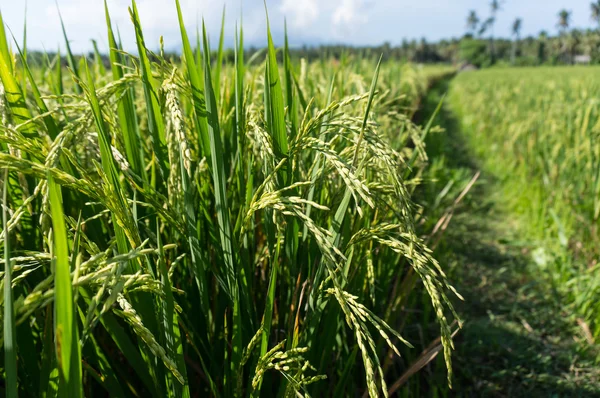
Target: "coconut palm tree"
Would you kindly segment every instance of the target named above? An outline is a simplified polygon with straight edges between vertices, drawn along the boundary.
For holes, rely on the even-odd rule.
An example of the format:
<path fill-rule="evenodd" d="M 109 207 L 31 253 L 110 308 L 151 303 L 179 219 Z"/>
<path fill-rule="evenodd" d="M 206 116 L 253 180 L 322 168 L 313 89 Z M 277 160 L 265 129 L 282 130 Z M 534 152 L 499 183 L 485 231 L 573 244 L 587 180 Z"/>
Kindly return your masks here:
<path fill-rule="evenodd" d="M 591 19 L 595 22 L 600 26 L 600 0 L 596 0 L 596 1 L 591 3 Z"/>
<path fill-rule="evenodd" d="M 475 11 L 476 10 L 471 10 L 467 18 L 467 27 L 470 32 L 474 37 L 478 25 L 480 20 Z"/>
<path fill-rule="evenodd" d="M 494 22 L 494 19 L 490 17 L 491 18 L 486 19 L 480 26 L 479 30 L 478 31 L 478 36 L 483 36 Z"/>
<path fill-rule="evenodd" d="M 561 41 L 562 46 L 561 51 L 563 59 L 568 61 L 568 57 L 567 52 L 570 43 L 570 41 L 566 34 L 570 24 L 571 15 L 571 11 L 565 10 L 567 9 L 562 9 L 558 15 L 558 21 L 557 26 L 559 30 L 559 34 Z"/>
<path fill-rule="evenodd" d="M 496 18 L 496 14 L 501 10 L 501 2 L 498 0 L 491 0 L 490 7 L 491 11 L 491 15 L 488 19 L 489 23 L 489 28 L 491 29 L 490 44 L 490 50 L 491 60 L 493 64 L 495 61 L 495 55 L 494 32 L 494 27 Z"/>
<path fill-rule="evenodd" d="M 522 19 L 520 18 L 516 18 L 512 25 L 512 35 L 513 35 L 515 39 L 513 41 L 511 59 L 511 63 L 514 65 L 516 59 L 518 42 L 520 41 L 520 33 L 522 26 Z"/>
<path fill-rule="evenodd" d="M 522 27 L 522 19 L 520 18 L 516 18 L 512 25 L 512 34 L 517 37 L 517 40 L 520 36 L 520 31 Z"/>
<path fill-rule="evenodd" d="M 565 10 L 567 9 L 563 9 L 559 12 L 558 16 L 559 20 L 557 25 L 561 34 L 564 34 L 568 28 L 570 24 L 571 16 L 571 11 Z"/>

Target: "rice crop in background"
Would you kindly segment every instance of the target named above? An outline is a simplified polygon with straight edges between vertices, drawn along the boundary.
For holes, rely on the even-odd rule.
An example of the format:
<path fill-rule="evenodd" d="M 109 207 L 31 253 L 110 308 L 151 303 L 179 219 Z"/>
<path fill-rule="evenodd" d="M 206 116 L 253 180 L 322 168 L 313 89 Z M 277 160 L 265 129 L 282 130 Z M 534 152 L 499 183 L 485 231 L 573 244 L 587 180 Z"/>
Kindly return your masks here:
<path fill-rule="evenodd" d="M 488 168 L 503 181 L 505 188 L 503 199 L 506 205 L 524 219 L 525 233 L 539 246 L 531 253 L 531 257 L 574 307 L 573 315 L 579 316 L 591 325 L 593 337 L 598 337 L 600 332 L 597 297 L 600 285 L 597 274 L 598 242 L 598 222 L 600 215 L 600 156 L 598 94 L 600 87 L 595 76 L 598 71 L 594 68 L 574 68 L 559 67 L 528 69 L 522 68 L 493 70 L 461 74 L 452 84 L 450 102 L 457 112 L 472 147 Z"/>

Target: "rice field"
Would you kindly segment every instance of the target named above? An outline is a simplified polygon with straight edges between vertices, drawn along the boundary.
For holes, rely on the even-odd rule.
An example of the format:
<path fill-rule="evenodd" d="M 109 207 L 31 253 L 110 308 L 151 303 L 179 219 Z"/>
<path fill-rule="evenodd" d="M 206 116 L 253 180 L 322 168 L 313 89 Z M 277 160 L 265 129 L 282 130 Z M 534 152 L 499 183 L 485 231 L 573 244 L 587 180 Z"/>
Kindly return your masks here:
<path fill-rule="evenodd" d="M 194 29 L 176 1 L 181 54 L 165 53 L 164 43 L 147 43 L 135 0 L 128 11 L 135 36 L 136 51 L 126 52 L 105 4 L 105 47 L 83 57 L 70 51 L 68 26 L 62 26 L 64 51 L 43 53 L 42 60 L 27 55 L 26 40 L 15 39 L 0 16 L 0 177 L 2 228 L 0 234 L 1 337 L 0 395 L 10 397 L 150 397 L 545 396 L 597 396 L 600 392 L 598 223 L 600 216 L 600 84 L 598 67 L 495 68 L 457 73 L 455 66 L 410 64 L 360 51 L 308 61 L 289 48 L 287 30 L 280 43 L 274 40 L 267 18 L 264 49 L 256 51 L 245 44 L 243 24 L 236 26 L 234 47 L 226 48 L 225 11 L 219 36 L 209 39 L 204 21 Z"/>
<path fill-rule="evenodd" d="M 598 222 L 600 214 L 600 110 L 599 106 L 600 83 L 596 77 L 600 70 L 596 67 L 559 67 L 555 68 L 525 68 L 501 69 L 462 74 L 452 83 L 449 102 L 460 120 L 468 142 L 478 158 L 483 159 L 484 166 L 500 179 L 503 190 L 501 199 L 519 221 L 527 240 L 533 242 L 531 257 L 545 276 L 551 280 L 555 289 L 565 295 L 571 312 L 589 323 L 591 338 L 596 339 L 600 334 L 598 296 L 600 285 L 598 275 Z"/>
<path fill-rule="evenodd" d="M 3 358 L 0 362 L 6 396 L 112 396 L 116 397 L 259 396 L 386 396 L 406 387 L 406 382 L 439 354 L 450 384 L 451 380 L 452 335 L 461 323 L 451 304 L 460 298 L 429 245 L 439 234 L 434 217 L 455 200 L 446 190 L 415 205 L 415 190 L 429 174 L 425 138 L 436 129 L 432 120 L 420 127 L 411 119 L 430 82 L 452 72 L 452 67 L 427 68 L 355 58 L 340 63 L 329 60 L 312 63 L 290 57 L 287 41 L 277 49 L 266 26 L 267 49 L 250 58 L 245 58 L 243 28 L 236 31 L 235 62 L 223 63 L 223 33 L 212 51 L 203 24 L 197 34 L 186 31 L 182 12 L 178 12 L 183 53 L 177 60 L 149 50 L 134 0 L 130 11 L 138 52 L 134 55 L 123 51 L 106 9 L 106 37 L 110 47 L 111 67 L 103 65 L 99 56 L 92 59 L 76 57 L 70 51 L 64 25 L 66 53 L 48 56 L 42 65 L 33 65 L 0 24 L 0 77 L 2 81 L 0 143 L 3 200 L 2 213 Z M 407 305 L 420 308 L 415 314 L 405 309 Z M 428 203 L 439 212 L 428 213 Z"/>

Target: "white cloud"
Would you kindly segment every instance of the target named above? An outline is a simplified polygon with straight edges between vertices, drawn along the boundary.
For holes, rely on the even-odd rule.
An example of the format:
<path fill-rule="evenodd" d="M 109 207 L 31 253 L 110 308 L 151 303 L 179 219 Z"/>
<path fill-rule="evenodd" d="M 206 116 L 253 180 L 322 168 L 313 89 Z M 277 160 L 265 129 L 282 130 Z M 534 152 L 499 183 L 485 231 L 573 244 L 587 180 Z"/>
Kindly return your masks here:
<path fill-rule="evenodd" d="M 342 0 L 338 6 L 335 9 L 332 16 L 332 21 L 333 25 L 336 29 L 336 33 L 343 33 L 355 28 L 358 25 L 362 25 L 368 22 L 367 12 L 364 1 L 360 0 Z"/>
<path fill-rule="evenodd" d="M 104 4 L 103 0 L 58 0 L 60 9 L 72 50 L 77 53 L 91 50 L 90 39 L 97 39 L 101 51 L 107 50 Z M 160 36 L 164 36 L 165 45 L 168 50 L 181 48 L 181 39 L 174 0 L 136 0 L 147 47 L 155 51 L 158 47 Z M 209 35 L 213 41 L 218 39 L 221 22 L 221 14 L 224 4 L 228 3 L 226 22 L 227 43 L 232 40 L 235 22 L 240 19 L 241 5 L 240 0 L 179 0 L 189 36 L 195 41 L 196 24 L 204 17 Z M 29 48 L 55 50 L 59 45 L 64 51 L 64 41 L 60 27 L 59 15 L 54 1 L 46 0 L 28 0 L 27 27 Z M 126 50 L 136 52 L 134 31 L 128 9 L 131 5 L 131 0 L 107 0 L 113 27 L 119 29 Z M 19 0 L 2 9 L 6 24 L 14 30 L 17 37 L 22 37 L 24 3 Z M 249 7 L 244 13 L 245 21 L 254 21 L 255 7 Z M 253 39 L 253 29 L 250 25 L 246 35 L 248 40 Z M 244 0 L 244 3 L 253 2 L 259 0 Z M 260 14 L 264 17 L 264 12 L 261 7 Z"/>
<path fill-rule="evenodd" d="M 266 0 L 270 15 L 272 32 L 276 43 L 281 44 L 283 40 L 283 18 L 287 16 L 291 43 L 295 45 L 336 42 L 360 45 L 380 44 L 385 41 L 399 43 L 403 37 L 416 38 L 425 37 L 430 40 L 463 34 L 466 15 L 469 9 L 476 9 L 481 16 L 489 12 L 487 3 L 480 0 L 376 0 Z M 218 39 L 223 3 L 227 4 L 225 43 L 229 46 L 233 44 L 234 27 L 243 11 L 244 36 L 247 45 L 262 46 L 265 42 L 265 13 L 262 0 L 180 0 L 189 35 L 194 39 L 197 20 L 204 15 L 209 35 L 214 43 Z M 58 0 L 73 52 L 83 52 L 91 50 L 90 38 L 97 39 L 101 52 L 107 49 L 103 0 Z M 498 35 L 510 35 L 510 25 L 517 15 L 525 20 L 523 36 L 536 35 L 542 28 L 555 33 L 556 13 L 568 0 L 530 0 L 518 2 L 508 1 L 498 16 Z M 176 50 L 182 48 L 174 0 L 136 0 L 138 6 L 147 46 L 153 50 L 158 48 L 159 36 L 163 35 L 167 49 Z M 64 52 L 64 42 L 54 0 L 27 0 L 28 7 L 27 18 L 28 45 L 30 49 L 46 49 L 53 52 L 59 45 Z M 135 38 L 128 12 L 132 0 L 108 0 L 113 26 L 119 28 L 126 50 L 136 52 Z M 0 8 L 4 20 L 20 42 L 23 36 L 23 13 L 26 0 L 0 0 Z M 573 13 L 573 26 L 588 27 L 592 25 L 589 16 L 589 0 L 570 0 Z"/>
<path fill-rule="evenodd" d="M 315 22 L 319 14 L 319 7 L 316 0 L 283 0 L 283 1 L 280 7 L 281 12 L 287 16 L 291 16 L 291 25 L 298 28 L 306 28 Z"/>

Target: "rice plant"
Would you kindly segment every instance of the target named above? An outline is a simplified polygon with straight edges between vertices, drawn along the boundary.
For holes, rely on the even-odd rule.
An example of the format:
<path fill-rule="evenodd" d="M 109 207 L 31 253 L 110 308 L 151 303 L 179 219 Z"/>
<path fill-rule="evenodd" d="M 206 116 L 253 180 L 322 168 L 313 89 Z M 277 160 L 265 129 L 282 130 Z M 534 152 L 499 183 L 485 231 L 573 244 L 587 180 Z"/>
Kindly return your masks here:
<path fill-rule="evenodd" d="M 261 396 L 388 395 L 387 382 L 417 369 L 398 357 L 415 350 L 402 332 L 409 317 L 403 310 L 408 298 L 425 294 L 437 322 L 450 382 L 453 322 L 457 318 L 448 295 L 455 292 L 416 226 L 424 216 L 411 197 L 428 163 L 423 139 L 433 124 L 421 128 L 410 121 L 414 107 L 430 79 L 448 70 L 427 70 L 357 58 L 340 64 L 327 61 L 311 64 L 291 58 L 287 42 L 277 50 L 267 24 L 267 49 L 252 59 L 245 59 L 243 28 L 237 28 L 234 64 L 223 63 L 223 32 L 216 52 L 211 50 L 204 23 L 193 41 L 176 0 L 183 49 L 181 59 L 169 59 L 148 49 L 135 0 L 129 9 L 137 44 L 137 55 L 124 52 L 105 8 L 111 66 L 105 69 L 98 54 L 93 61 L 74 56 L 68 46 L 68 27 L 63 26 L 68 69 L 63 68 L 61 53 L 48 57 L 44 65 L 29 65 L 23 49 L 9 38 L 0 22 L 0 116 L 0 164 L 4 196 L 2 211 L 4 356 L 2 366 L 7 394 L 30 396 Z M 426 315 L 410 317 L 410 321 L 426 325 L 432 320 Z"/>
<path fill-rule="evenodd" d="M 462 74 L 452 85 L 450 101 L 459 115 L 472 148 L 481 159 L 485 159 L 485 166 L 502 179 L 505 190 L 501 201 L 522 218 L 528 238 L 537 244 L 530 256 L 539 265 L 542 272 L 567 299 L 573 309 L 569 311 L 591 325 L 592 335 L 596 338 L 600 335 L 599 310 L 597 297 L 600 287 L 598 275 L 598 223 L 600 215 L 600 156 L 598 95 L 600 87 L 596 78 L 598 68 L 522 68 L 493 70 Z"/>

